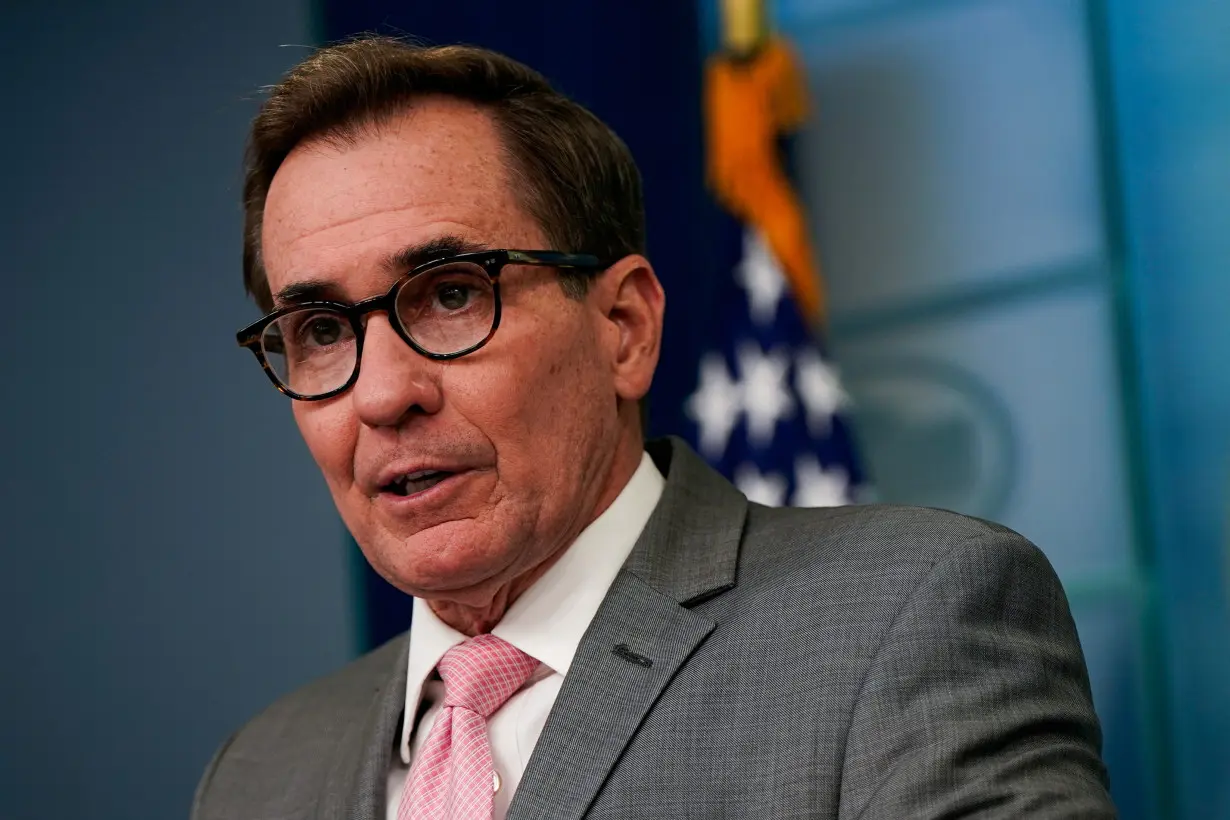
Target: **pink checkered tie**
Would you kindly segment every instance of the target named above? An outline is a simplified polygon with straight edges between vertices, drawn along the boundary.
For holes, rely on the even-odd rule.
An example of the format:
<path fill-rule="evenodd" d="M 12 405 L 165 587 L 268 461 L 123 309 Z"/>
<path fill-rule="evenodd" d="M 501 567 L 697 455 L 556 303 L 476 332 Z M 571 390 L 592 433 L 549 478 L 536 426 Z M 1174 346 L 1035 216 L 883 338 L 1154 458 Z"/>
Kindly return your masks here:
<path fill-rule="evenodd" d="M 494 773 L 486 721 L 527 681 L 539 662 L 500 638 L 484 633 L 455 646 L 444 655 L 437 666 L 445 688 L 443 706 L 410 772 L 397 814 L 399 820 L 491 820 L 493 811 Z"/>

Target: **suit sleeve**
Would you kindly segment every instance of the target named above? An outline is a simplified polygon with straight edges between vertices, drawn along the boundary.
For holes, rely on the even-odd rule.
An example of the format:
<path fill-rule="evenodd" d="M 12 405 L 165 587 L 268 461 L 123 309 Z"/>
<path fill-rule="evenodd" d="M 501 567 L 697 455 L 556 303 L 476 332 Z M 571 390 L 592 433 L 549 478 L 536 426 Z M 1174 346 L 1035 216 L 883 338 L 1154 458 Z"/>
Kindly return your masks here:
<path fill-rule="evenodd" d="M 1015 533 L 998 530 L 960 543 L 934 564 L 899 611 L 872 662 L 855 705 L 843 769 L 840 820 L 877 820 L 881 818 L 1114 818 L 1101 751 L 1101 732 L 1094 709 L 1085 663 L 1065 595 L 1050 564 L 1037 548 Z"/>
<path fill-rule="evenodd" d="M 205 809 L 205 805 L 214 774 L 221 760 L 230 746 L 236 735 L 232 735 L 217 749 L 205 770 L 196 788 L 190 814 L 190 820 L 204 820 L 213 815 Z"/>

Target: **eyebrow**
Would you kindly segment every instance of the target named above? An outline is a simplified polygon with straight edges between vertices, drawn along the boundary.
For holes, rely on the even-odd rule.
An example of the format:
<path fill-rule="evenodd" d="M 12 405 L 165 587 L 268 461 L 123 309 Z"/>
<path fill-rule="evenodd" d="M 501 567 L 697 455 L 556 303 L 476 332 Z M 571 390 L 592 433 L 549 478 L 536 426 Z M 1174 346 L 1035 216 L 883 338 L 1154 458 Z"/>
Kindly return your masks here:
<path fill-rule="evenodd" d="M 403 275 L 419 265 L 440 259 L 462 254 L 488 250 L 490 246 L 454 235 L 444 235 L 425 242 L 405 247 L 388 256 L 382 264 L 383 269 L 396 276 Z"/>
<path fill-rule="evenodd" d="M 303 303 L 322 301 L 330 301 L 339 302 L 344 301 L 341 293 L 336 284 L 327 280 L 305 280 L 289 284 L 274 295 L 274 302 L 275 308 L 286 307 Z"/>
<path fill-rule="evenodd" d="M 425 263 L 465 253 L 478 252 L 489 249 L 487 245 L 453 235 L 446 235 L 404 247 L 390 254 L 381 262 L 380 267 L 389 274 L 390 280 L 400 277 L 414 268 Z M 278 308 L 310 302 L 327 301 L 347 303 L 345 295 L 336 282 L 323 279 L 308 279 L 288 284 L 274 295 L 274 303 Z"/>

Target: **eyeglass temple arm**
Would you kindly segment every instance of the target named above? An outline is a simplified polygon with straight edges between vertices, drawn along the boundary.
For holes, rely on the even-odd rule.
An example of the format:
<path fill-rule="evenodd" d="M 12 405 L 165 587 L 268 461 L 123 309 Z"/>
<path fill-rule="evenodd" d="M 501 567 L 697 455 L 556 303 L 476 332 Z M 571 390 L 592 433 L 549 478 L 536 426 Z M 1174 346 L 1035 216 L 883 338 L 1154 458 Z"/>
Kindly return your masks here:
<path fill-rule="evenodd" d="M 507 252 L 509 263 L 539 265 L 575 269 L 602 269 L 608 266 L 596 256 L 588 254 L 574 254 L 552 251 L 515 251 L 511 250 Z"/>

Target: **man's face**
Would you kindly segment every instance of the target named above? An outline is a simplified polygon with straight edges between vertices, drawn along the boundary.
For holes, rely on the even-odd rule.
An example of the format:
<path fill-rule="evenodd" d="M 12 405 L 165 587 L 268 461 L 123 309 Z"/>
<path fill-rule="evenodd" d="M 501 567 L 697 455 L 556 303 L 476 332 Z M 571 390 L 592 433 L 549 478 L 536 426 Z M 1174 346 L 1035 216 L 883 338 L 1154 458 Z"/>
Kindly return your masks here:
<path fill-rule="evenodd" d="M 612 364 L 621 342 L 603 307 L 601 278 L 585 300 L 568 299 L 552 269 L 508 266 L 499 281 L 504 310 L 498 331 L 483 349 L 455 360 L 435 363 L 414 352 L 395 334 L 383 312 L 368 317 L 359 378 L 350 390 L 328 401 L 293 403 L 295 419 L 328 484 L 342 517 L 374 567 L 389 581 L 410 594 L 483 606 L 502 585 L 528 572 L 567 545 L 613 493 L 607 485 L 622 434 L 616 412 L 619 389 Z M 546 249 L 550 243 L 511 191 L 501 142 L 490 116 L 472 105 L 444 98 L 428 98 L 402 116 L 347 143 L 310 142 L 295 149 L 276 173 L 264 211 L 263 253 L 271 291 L 276 295 L 289 286 L 317 282 L 332 300 L 353 302 L 384 293 L 406 270 L 388 262 L 400 253 L 446 239 L 488 248 Z M 390 478 L 423 470 L 443 471 L 449 477 L 406 497 L 391 490 Z"/>

